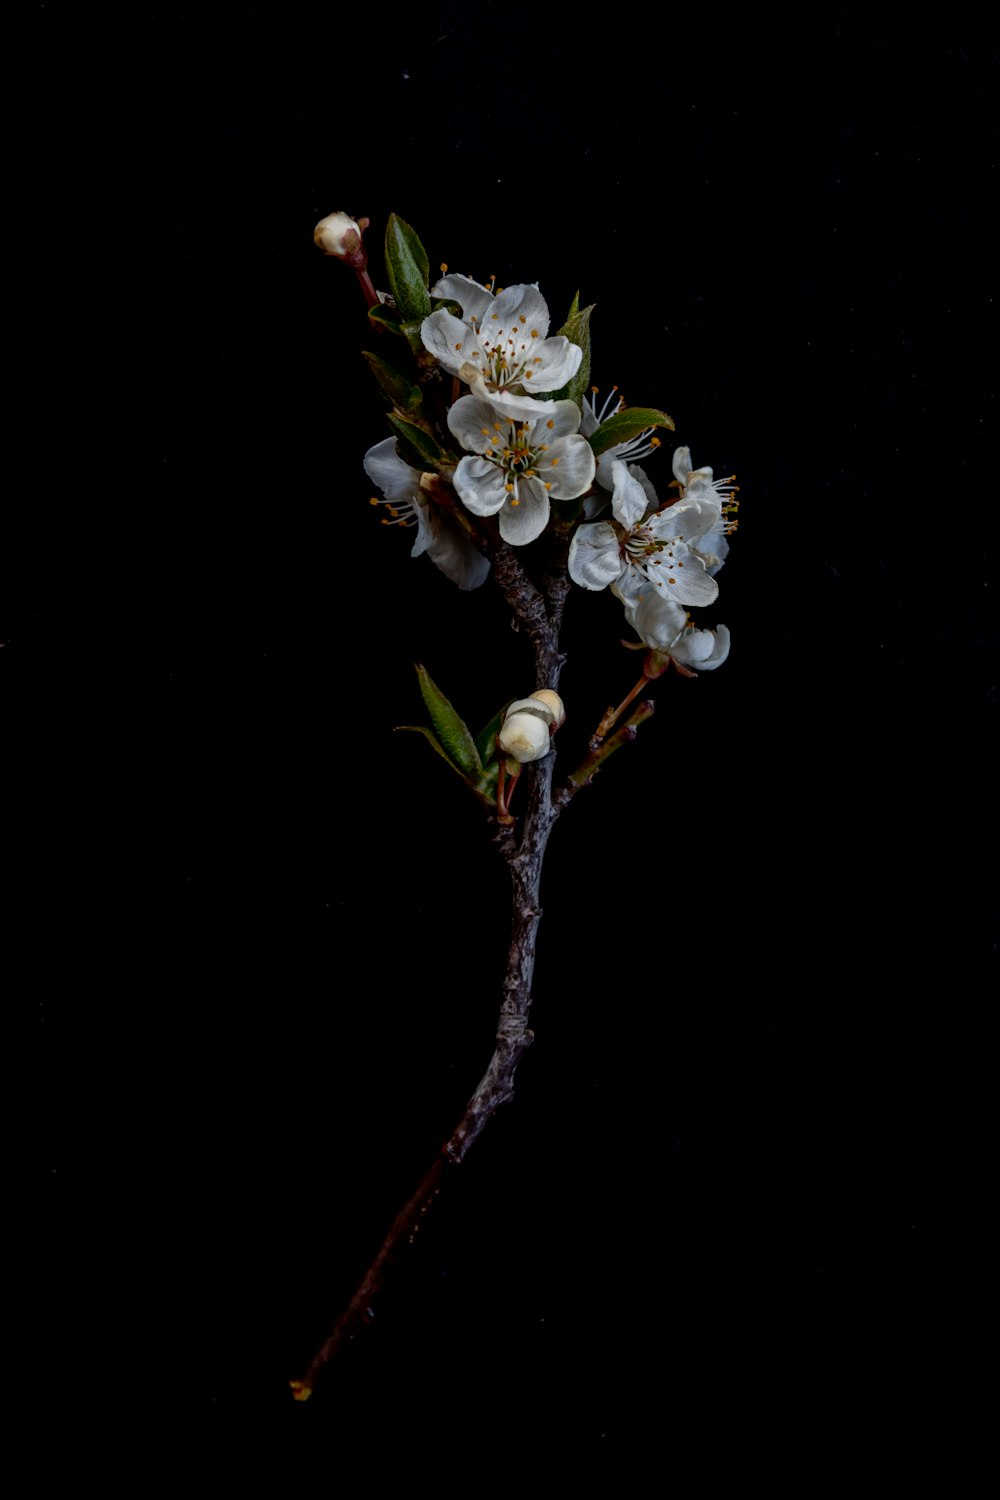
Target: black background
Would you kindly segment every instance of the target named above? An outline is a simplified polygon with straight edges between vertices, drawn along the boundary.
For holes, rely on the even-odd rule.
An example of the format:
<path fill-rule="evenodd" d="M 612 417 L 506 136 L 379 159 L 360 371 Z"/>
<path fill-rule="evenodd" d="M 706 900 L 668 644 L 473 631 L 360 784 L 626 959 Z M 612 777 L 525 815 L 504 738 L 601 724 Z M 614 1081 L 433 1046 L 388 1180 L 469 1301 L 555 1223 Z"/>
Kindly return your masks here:
<path fill-rule="evenodd" d="M 27 1134 L 40 1203 L 29 1219 L 30 1313 L 52 1432 L 86 1397 L 109 1421 L 129 1410 L 318 1444 L 331 1478 L 359 1453 L 376 1476 L 418 1450 L 433 1475 L 468 1453 L 572 1462 L 700 1452 L 710 1467 L 752 1442 L 770 1473 L 802 1445 L 817 1472 L 875 1436 L 883 1456 L 969 1451 L 985 1417 L 973 1368 L 986 1332 L 992 1174 L 992 980 L 995 974 L 994 251 L 996 47 L 977 12 L 948 7 L 929 32 L 873 27 L 836 8 L 806 22 L 532 7 L 346 13 L 329 5 L 151 6 L 113 18 L 45 4 L 23 53 L 23 190 L 14 437 L 25 458 L 8 508 L 3 676 L 13 813 L 12 979 L 35 1024 Z M 421 741 L 391 731 L 422 716 L 412 663 L 421 661 L 476 726 L 531 683 L 531 658 L 490 585 L 466 596 L 374 518 L 361 459 L 389 430 L 359 350 L 372 343 L 352 275 L 313 247 L 313 224 L 334 209 L 367 216 L 374 282 L 388 213 L 412 223 L 436 264 L 506 284 L 538 280 L 557 326 L 574 292 L 593 303 L 594 380 L 671 413 L 696 462 L 739 477 L 743 509 L 715 614 L 733 631 L 732 657 L 719 672 L 657 686 L 658 715 L 567 812 L 549 846 L 533 1028 L 514 1103 L 491 1124 L 359 1340 L 305 1408 L 287 1394 L 477 1081 L 490 1053 L 509 924 L 506 877 L 475 803 Z M 562 766 L 635 675 L 613 600 L 574 593 L 567 616 Z"/>

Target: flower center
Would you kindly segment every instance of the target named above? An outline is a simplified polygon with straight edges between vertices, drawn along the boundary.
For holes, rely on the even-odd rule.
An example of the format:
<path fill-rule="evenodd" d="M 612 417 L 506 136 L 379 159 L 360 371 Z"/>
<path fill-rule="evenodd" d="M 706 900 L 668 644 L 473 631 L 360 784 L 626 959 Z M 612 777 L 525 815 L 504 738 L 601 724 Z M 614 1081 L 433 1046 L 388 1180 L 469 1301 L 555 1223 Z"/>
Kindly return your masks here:
<path fill-rule="evenodd" d="M 542 362 L 541 356 L 534 353 L 541 330 L 529 326 L 524 315 L 520 314 L 512 327 L 506 330 L 499 326 L 499 314 L 493 313 L 488 316 L 485 326 L 481 328 L 475 315 L 469 320 L 478 338 L 480 347 L 472 353 L 472 360 L 482 371 L 487 386 L 499 392 L 531 380 L 535 367 Z"/>
<path fill-rule="evenodd" d="M 678 583 L 675 570 L 684 568 L 684 559 L 689 555 L 689 547 L 682 535 L 672 538 L 658 538 L 649 523 L 645 522 L 635 527 L 621 542 L 622 559 L 632 578 L 641 578 L 659 589 Z"/>
<path fill-rule="evenodd" d="M 517 506 L 520 502 L 518 490 L 521 480 L 537 480 L 547 490 L 552 489 L 552 483 L 540 478 L 539 468 L 554 467 L 559 459 L 549 460 L 546 456 L 549 445 L 534 439 L 534 422 L 508 423 L 495 422 L 492 429 L 484 427 L 482 431 L 491 444 L 483 452 L 482 456 L 505 474 L 504 484 L 512 505 Z M 546 420 L 542 433 L 551 432 L 555 422 L 551 418 Z"/>

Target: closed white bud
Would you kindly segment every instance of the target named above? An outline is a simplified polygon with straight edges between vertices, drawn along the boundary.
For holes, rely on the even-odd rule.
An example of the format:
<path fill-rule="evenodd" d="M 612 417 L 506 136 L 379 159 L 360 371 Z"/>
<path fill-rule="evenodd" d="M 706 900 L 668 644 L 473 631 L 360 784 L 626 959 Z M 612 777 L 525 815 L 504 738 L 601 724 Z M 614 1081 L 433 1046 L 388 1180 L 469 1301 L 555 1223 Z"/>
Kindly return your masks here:
<path fill-rule="evenodd" d="M 535 690 L 530 698 L 536 699 L 548 706 L 553 715 L 553 725 L 556 730 L 565 722 L 565 709 L 561 697 L 554 690 L 546 689 Z"/>
<path fill-rule="evenodd" d="M 367 260 L 361 234 L 368 224 L 368 219 L 356 221 L 346 214 L 339 212 L 328 215 L 317 224 L 314 231 L 314 242 L 327 254 L 343 260 L 356 269 L 363 269 Z"/>
<path fill-rule="evenodd" d="M 518 712 L 509 712 L 499 732 L 498 741 L 501 749 L 515 760 L 523 764 L 537 760 L 545 756 L 550 748 L 550 736 L 548 723 L 543 715 L 526 710 Z"/>

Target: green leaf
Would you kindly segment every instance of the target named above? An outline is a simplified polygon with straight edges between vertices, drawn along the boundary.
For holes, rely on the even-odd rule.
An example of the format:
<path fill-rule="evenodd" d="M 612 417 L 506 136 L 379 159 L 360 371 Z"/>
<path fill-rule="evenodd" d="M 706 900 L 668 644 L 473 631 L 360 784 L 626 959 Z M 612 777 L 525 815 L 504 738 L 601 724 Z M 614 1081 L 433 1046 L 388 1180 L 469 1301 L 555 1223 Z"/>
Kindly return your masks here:
<path fill-rule="evenodd" d="M 402 412 L 415 412 L 422 402 L 422 395 L 418 386 L 403 372 L 388 361 L 368 351 L 362 351 L 363 356 L 368 363 L 384 393 L 397 409 Z"/>
<path fill-rule="evenodd" d="M 411 466 L 419 469 L 436 468 L 448 457 L 430 433 L 423 427 L 393 412 L 388 414 L 388 420 L 405 450 L 402 456 Z"/>
<path fill-rule="evenodd" d="M 580 405 L 583 397 L 589 387 L 591 362 L 590 320 L 595 304 L 579 309 L 579 292 L 574 297 L 566 322 L 557 332 L 582 348 L 583 356 L 578 371 L 564 387 L 555 394 L 555 399 L 570 399 Z"/>
<path fill-rule="evenodd" d="M 607 418 L 588 439 L 595 455 L 599 455 L 608 449 L 630 440 L 650 427 L 662 427 L 674 430 L 675 425 L 671 417 L 658 409 L 635 407 L 625 407 Z"/>
<path fill-rule="evenodd" d="M 392 293 L 403 324 L 418 322 L 430 314 L 431 308 L 428 286 L 428 258 L 423 246 L 413 229 L 395 214 L 390 214 L 387 226 L 385 249 L 386 267 Z"/>
<path fill-rule="evenodd" d="M 407 339 L 413 353 L 420 354 L 424 349 L 421 333 L 423 318 L 418 318 L 412 321 L 402 322 L 400 330 Z"/>
<path fill-rule="evenodd" d="M 484 766 L 496 757 L 496 736 L 500 728 L 507 705 L 503 706 L 475 738 L 476 747 Z"/>
<path fill-rule="evenodd" d="M 416 667 L 422 697 L 443 750 L 454 766 L 468 780 L 475 783 L 482 774 L 483 768 L 479 753 L 467 725 L 433 681 L 423 666 L 418 663 Z"/>
<path fill-rule="evenodd" d="M 496 805 L 497 786 L 499 767 L 499 762 L 494 759 L 484 770 L 482 775 L 476 785 L 476 789 L 479 795 L 492 806 Z"/>
<path fill-rule="evenodd" d="M 444 759 L 451 769 L 462 776 L 463 781 L 467 779 L 446 753 L 432 730 L 426 726 L 416 725 L 399 725 L 394 727 L 395 732 L 412 732 L 422 735 L 428 742 L 439 756 Z"/>
<path fill-rule="evenodd" d="M 394 308 L 380 304 L 369 308 L 368 313 L 369 320 L 378 327 L 396 334 L 402 334 L 401 320 L 398 311 Z"/>
<path fill-rule="evenodd" d="M 453 762 L 443 749 L 431 729 L 425 726 L 413 725 L 395 725 L 395 732 L 410 732 L 422 735 L 435 751 L 488 808 L 494 809 L 496 805 L 496 791 L 499 767 L 497 762 L 492 763 L 476 778 L 467 777 Z"/>

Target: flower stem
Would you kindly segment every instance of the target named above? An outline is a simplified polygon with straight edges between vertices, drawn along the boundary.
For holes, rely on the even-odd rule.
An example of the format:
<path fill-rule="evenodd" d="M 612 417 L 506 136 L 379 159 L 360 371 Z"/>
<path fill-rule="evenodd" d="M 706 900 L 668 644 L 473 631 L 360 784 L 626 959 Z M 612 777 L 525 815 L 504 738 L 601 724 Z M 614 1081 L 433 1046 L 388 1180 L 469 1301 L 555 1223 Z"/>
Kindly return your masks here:
<path fill-rule="evenodd" d="M 608 710 L 603 717 L 591 741 L 592 748 L 596 748 L 617 722 L 625 710 L 645 687 L 649 680 L 644 673 L 617 708 Z"/>
<path fill-rule="evenodd" d="M 357 279 L 369 308 L 379 305 L 380 300 L 367 268 L 356 269 Z"/>
<path fill-rule="evenodd" d="M 591 741 L 588 753 L 580 764 L 568 778 L 565 784 L 554 793 L 554 800 L 559 808 L 564 807 L 581 788 L 589 784 L 608 758 L 625 744 L 630 743 L 635 739 L 640 725 L 651 717 L 655 711 L 655 702 L 651 699 L 645 699 L 636 709 L 625 723 L 609 738 L 601 740 L 595 736 Z"/>

